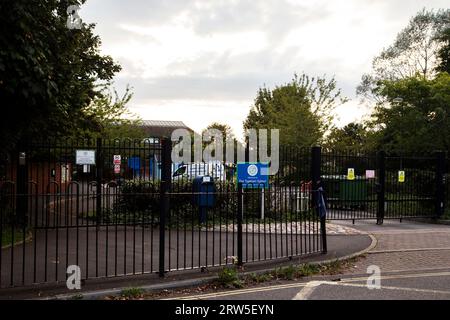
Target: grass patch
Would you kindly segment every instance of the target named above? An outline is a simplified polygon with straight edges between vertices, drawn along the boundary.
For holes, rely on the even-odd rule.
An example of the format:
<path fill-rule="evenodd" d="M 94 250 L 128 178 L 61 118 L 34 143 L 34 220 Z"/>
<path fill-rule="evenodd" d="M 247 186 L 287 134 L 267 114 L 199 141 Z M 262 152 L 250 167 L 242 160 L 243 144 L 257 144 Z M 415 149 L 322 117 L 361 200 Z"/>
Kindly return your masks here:
<path fill-rule="evenodd" d="M 18 228 L 14 228 L 14 231 L 11 227 L 7 226 L 9 227 L 3 227 L 1 231 L 1 245 L 0 247 L 7 246 L 19 243 L 23 241 L 27 238 L 28 234 L 28 231 L 25 231 L 19 227 Z"/>
<path fill-rule="evenodd" d="M 145 291 L 141 288 L 128 288 L 123 290 L 122 290 L 120 295 L 122 298 L 133 299 L 139 298 L 144 296 Z"/>
<path fill-rule="evenodd" d="M 221 269 L 218 273 L 218 280 L 215 281 L 215 284 L 221 287 L 229 289 L 238 289 L 246 286 L 268 282 L 274 280 L 296 280 L 305 277 L 316 275 L 332 275 L 340 273 L 356 260 L 356 258 L 344 261 L 337 260 L 324 264 L 310 264 L 292 265 L 276 268 L 272 271 L 259 274 L 255 273 L 250 273 L 244 277 L 239 275 L 238 268 L 235 266 L 228 266 Z"/>
<path fill-rule="evenodd" d="M 248 276 L 247 281 L 249 281 L 255 283 L 261 283 L 266 282 L 272 280 L 272 277 L 270 273 L 266 273 L 260 274 L 253 273 Z"/>
<path fill-rule="evenodd" d="M 222 286 L 226 288 L 242 288 L 244 284 L 241 280 L 239 276 L 238 271 L 236 266 L 226 266 L 228 267 L 223 267 L 219 272 L 217 281 L 218 285 Z"/>
<path fill-rule="evenodd" d="M 261 283 L 273 280 L 295 280 L 306 277 L 317 275 L 332 275 L 339 274 L 352 265 L 358 260 L 358 257 L 343 261 L 336 260 L 325 264 L 310 264 L 292 265 L 276 268 L 273 271 L 261 274 L 252 273 L 245 278 L 245 284 Z"/>

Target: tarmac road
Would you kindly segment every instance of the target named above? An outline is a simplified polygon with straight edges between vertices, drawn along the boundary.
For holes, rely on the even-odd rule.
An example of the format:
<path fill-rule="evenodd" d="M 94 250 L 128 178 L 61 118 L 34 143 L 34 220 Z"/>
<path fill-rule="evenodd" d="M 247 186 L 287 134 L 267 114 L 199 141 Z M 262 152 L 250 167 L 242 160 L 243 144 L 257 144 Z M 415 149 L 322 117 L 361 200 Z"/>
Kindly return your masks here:
<path fill-rule="evenodd" d="M 336 300 L 450 300 L 450 268 L 444 269 L 427 270 L 415 272 L 403 272 L 391 273 L 381 276 L 381 289 L 369 289 L 367 286 L 368 275 L 359 275 L 344 277 L 338 280 L 327 278 L 320 280 L 318 279 L 311 281 L 261 287 L 249 289 L 237 290 L 210 294 L 185 297 L 182 299 L 217 300 Z"/>
<path fill-rule="evenodd" d="M 378 240 L 377 246 L 370 251 L 366 258 L 362 258 L 353 266 L 340 275 L 316 277 L 307 280 L 295 282 L 285 282 L 281 284 L 264 286 L 253 288 L 186 297 L 182 299 L 235 300 L 450 300 L 450 226 L 434 225 L 412 222 L 385 221 L 385 225 L 377 226 L 371 221 L 366 222 L 359 222 L 353 227 L 372 233 Z M 371 274 L 367 273 L 368 267 L 373 265 L 378 266 L 381 272 L 380 277 L 380 288 L 368 288 L 368 278 Z M 339 222 L 346 225 L 348 222 Z"/>

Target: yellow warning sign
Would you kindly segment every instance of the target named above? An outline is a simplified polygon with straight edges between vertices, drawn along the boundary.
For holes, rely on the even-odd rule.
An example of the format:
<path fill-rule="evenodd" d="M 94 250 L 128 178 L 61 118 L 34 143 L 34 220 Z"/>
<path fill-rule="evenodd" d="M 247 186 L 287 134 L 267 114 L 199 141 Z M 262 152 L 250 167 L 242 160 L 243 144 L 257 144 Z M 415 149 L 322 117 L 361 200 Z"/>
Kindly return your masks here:
<path fill-rule="evenodd" d="M 354 168 L 348 168 L 348 172 L 347 177 L 348 180 L 354 180 L 355 178 L 355 172 Z"/>
<path fill-rule="evenodd" d="M 405 181 L 405 171 L 399 171 L 398 174 L 398 180 L 400 183 L 404 183 Z"/>

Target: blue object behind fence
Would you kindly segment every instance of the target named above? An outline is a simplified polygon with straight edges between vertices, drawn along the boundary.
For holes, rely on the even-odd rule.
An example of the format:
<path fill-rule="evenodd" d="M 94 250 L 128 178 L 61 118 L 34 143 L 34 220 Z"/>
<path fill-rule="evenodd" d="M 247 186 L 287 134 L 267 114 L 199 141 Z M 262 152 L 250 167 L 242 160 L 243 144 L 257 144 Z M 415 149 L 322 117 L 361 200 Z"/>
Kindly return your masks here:
<path fill-rule="evenodd" d="M 324 191 L 322 187 L 319 187 L 318 190 L 318 202 L 319 214 L 321 218 L 325 218 L 327 213 L 326 208 L 326 206 L 323 194 Z"/>

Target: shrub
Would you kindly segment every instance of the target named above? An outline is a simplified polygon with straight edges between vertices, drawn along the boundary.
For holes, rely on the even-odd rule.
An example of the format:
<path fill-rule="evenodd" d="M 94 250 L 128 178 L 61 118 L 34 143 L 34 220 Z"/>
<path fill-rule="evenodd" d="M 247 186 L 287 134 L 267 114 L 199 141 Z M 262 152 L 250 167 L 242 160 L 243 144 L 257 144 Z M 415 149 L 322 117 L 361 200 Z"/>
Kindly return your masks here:
<path fill-rule="evenodd" d="M 239 288 L 243 287 L 243 283 L 242 282 L 239 278 L 238 272 L 236 266 L 226 266 L 221 269 L 218 274 L 218 281 L 217 279 L 218 284 L 227 288 Z"/>

